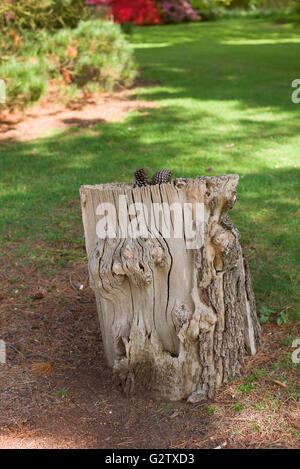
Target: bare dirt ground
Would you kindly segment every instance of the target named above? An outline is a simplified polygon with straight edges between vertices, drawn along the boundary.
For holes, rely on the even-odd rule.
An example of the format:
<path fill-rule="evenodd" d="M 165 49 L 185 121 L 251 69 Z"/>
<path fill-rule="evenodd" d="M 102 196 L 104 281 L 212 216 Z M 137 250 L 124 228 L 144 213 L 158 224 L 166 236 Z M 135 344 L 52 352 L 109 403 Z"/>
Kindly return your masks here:
<path fill-rule="evenodd" d="M 0 324 L 1 338 L 7 343 L 7 363 L 0 365 L 0 448 L 187 448 L 295 448 L 300 446 L 300 408 L 296 396 L 300 372 L 290 365 L 289 357 L 292 351 L 283 341 L 288 337 L 300 335 L 295 324 L 289 323 L 280 327 L 271 323 L 263 326 L 263 347 L 255 357 L 247 358 L 245 366 L 246 376 L 232 381 L 220 390 L 213 401 L 200 404 L 154 401 L 137 396 L 127 397 L 113 379 L 112 374 L 105 364 L 93 293 L 89 287 L 86 263 L 74 265 L 67 263 L 55 269 L 50 266 L 41 273 L 33 266 L 29 267 L 13 261 L 9 252 L 2 251 L 0 261 Z M 74 114 L 72 109 L 60 109 L 48 103 L 31 111 L 25 120 L 8 122 L 2 127 L 0 139 L 4 142 L 34 138 L 40 135 L 41 130 L 76 125 L 73 119 L 85 119 L 88 126 L 103 120 L 120 120 L 128 110 L 150 107 L 152 103 L 131 102 L 123 93 L 113 98 L 102 97 L 83 106 Z M 253 375 L 253 369 L 265 370 L 264 373 Z M 271 368 L 277 362 L 278 369 Z"/>
<path fill-rule="evenodd" d="M 92 95 L 87 98 L 83 98 L 74 102 L 70 102 L 67 106 L 62 103 L 58 105 L 55 92 L 46 98 L 39 104 L 30 109 L 25 112 L 16 109 L 12 112 L 2 111 L 0 118 L 0 143 L 8 143 L 14 141 L 28 141 L 39 137 L 43 137 L 55 129 L 65 130 L 71 127 L 77 127 L 87 128 L 94 125 L 98 125 L 102 122 L 118 122 L 122 121 L 129 111 L 137 110 L 146 112 L 146 108 L 154 108 L 154 103 L 132 99 L 133 90 L 116 91 L 112 97 L 109 93 L 98 95 Z"/>
<path fill-rule="evenodd" d="M 142 397 L 127 397 L 113 380 L 111 372 L 105 364 L 93 293 L 88 286 L 86 265 L 66 266 L 53 276 L 41 276 L 32 269 L 19 266 L 6 265 L 5 270 L 1 269 L 1 337 L 7 342 L 7 365 L 0 365 L 0 448 L 202 448 L 214 448 L 220 445 L 227 448 L 292 448 L 299 447 L 300 413 L 299 405 L 290 394 L 283 393 L 285 384 L 272 379 L 272 373 L 257 381 L 248 395 L 239 390 L 243 378 L 228 384 L 219 391 L 214 401 L 196 405 L 183 402 L 166 402 L 147 400 Z M 264 327 L 264 346 L 257 356 L 247 360 L 246 369 L 266 367 L 281 357 L 284 349 L 280 342 L 287 332 L 286 328 L 270 324 Z M 15 301 L 20 289 L 27 298 L 27 304 Z"/>

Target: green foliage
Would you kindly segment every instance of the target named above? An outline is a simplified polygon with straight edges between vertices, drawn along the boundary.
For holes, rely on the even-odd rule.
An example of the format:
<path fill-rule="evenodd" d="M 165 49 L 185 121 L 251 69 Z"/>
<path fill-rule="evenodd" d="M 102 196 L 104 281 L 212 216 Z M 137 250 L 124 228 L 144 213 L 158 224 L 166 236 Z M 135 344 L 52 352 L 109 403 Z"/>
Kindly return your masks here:
<path fill-rule="evenodd" d="M 262 412 L 266 410 L 266 408 L 264 402 L 260 402 L 255 406 L 255 410 L 258 411 Z"/>
<path fill-rule="evenodd" d="M 79 21 L 88 17 L 88 10 L 85 6 L 84 0 L 19 0 L 11 2 L 10 0 L 1 0 L 0 11 L 0 27 L 13 27 L 17 29 L 31 29 L 45 28 L 53 30 L 64 27 L 76 27 Z"/>
<path fill-rule="evenodd" d="M 270 9 L 280 9 L 293 8 L 298 1 L 299 0 L 232 0 L 231 6 L 234 8 L 246 8 L 253 9 L 257 8 Z"/>
<path fill-rule="evenodd" d="M 192 6 L 201 16 L 202 20 L 213 20 L 221 17 L 232 18 L 241 18 L 245 17 L 254 18 L 270 18 L 276 22 L 300 22 L 300 0 L 192 0 Z"/>
<path fill-rule="evenodd" d="M 242 383 L 238 388 L 242 393 L 246 395 L 250 394 L 253 389 L 255 389 L 255 386 L 249 382 L 244 382 L 246 383 Z"/>
<path fill-rule="evenodd" d="M 6 105 L 10 107 L 18 104 L 22 107 L 26 106 L 30 103 L 38 101 L 42 95 L 46 92 L 47 86 L 47 82 L 46 73 L 44 67 L 40 67 L 40 63 L 24 63 L 23 61 L 19 61 L 14 57 L 0 65 L 0 77 L 6 81 Z"/>
<path fill-rule="evenodd" d="M 64 397 L 66 396 L 67 392 L 67 388 L 63 387 L 65 388 L 55 390 L 50 394 L 57 397 L 65 398 Z"/>
<path fill-rule="evenodd" d="M 271 316 L 272 315 L 277 315 L 276 322 L 279 326 L 286 323 L 288 319 L 288 317 L 286 311 L 282 311 L 279 313 L 262 305 L 259 310 L 260 314 L 260 315 L 259 319 L 261 324 L 267 323 Z"/>
<path fill-rule="evenodd" d="M 81 88 L 86 85 L 93 84 L 99 89 L 111 90 L 117 84 L 121 84 L 130 85 L 135 74 L 135 68 L 132 56 L 132 49 L 126 41 L 119 26 L 110 22 L 103 22 L 99 20 L 92 20 L 85 22 L 80 22 L 77 28 L 73 30 L 62 29 L 52 36 L 48 34 L 43 51 L 48 58 L 48 63 L 50 74 L 54 76 L 63 67 L 70 72 L 72 82 Z"/>
<path fill-rule="evenodd" d="M 211 405 L 207 406 L 206 410 L 209 415 L 212 415 L 216 413 L 217 412 L 217 408 L 215 406 Z"/>
<path fill-rule="evenodd" d="M 233 410 L 237 412 L 241 412 L 244 408 L 244 405 L 242 404 L 234 404 L 231 406 L 232 410 Z"/>
<path fill-rule="evenodd" d="M 278 313 L 277 319 L 276 321 L 279 326 L 286 323 L 288 319 L 287 313 L 285 311 Z"/>
<path fill-rule="evenodd" d="M 121 26 L 124 33 L 127 34 L 132 34 L 133 32 L 133 26 L 134 26 L 132 22 L 130 21 L 125 21 Z"/>
<path fill-rule="evenodd" d="M 295 0 L 295 2 L 294 9 L 295 13 L 300 14 L 300 0 Z"/>
<path fill-rule="evenodd" d="M 255 389 L 256 387 L 254 383 L 258 381 L 267 375 L 267 371 L 265 370 L 254 369 L 251 374 L 245 377 L 244 377 L 243 381 L 238 387 L 238 388 L 243 394 L 247 395 L 251 393 L 251 391 Z"/>
<path fill-rule="evenodd" d="M 259 432 L 261 429 L 259 424 L 257 423 L 253 423 L 250 425 L 250 429 L 255 432 Z"/>
<path fill-rule="evenodd" d="M 282 23 L 291 22 L 300 23 L 300 0 L 232 0 L 230 7 L 232 9 L 222 12 L 228 17 L 241 17 L 246 16 L 254 18 L 272 18 L 273 22 Z"/>
<path fill-rule="evenodd" d="M 190 3 L 193 8 L 198 10 L 201 11 L 210 10 L 217 7 L 224 6 L 228 6 L 231 4 L 232 0 L 191 0 Z"/>
<path fill-rule="evenodd" d="M 192 7 L 198 12 L 201 17 L 201 19 L 205 21 L 209 21 L 213 20 L 222 15 L 222 9 L 230 5 L 233 0 L 191 0 L 190 2 Z"/>
<path fill-rule="evenodd" d="M 280 340 L 281 345 L 287 346 L 291 346 L 293 342 L 297 337 L 294 336 L 290 334 L 288 334 Z"/>
<path fill-rule="evenodd" d="M 119 25 L 99 20 L 81 21 L 75 29 L 61 29 L 54 33 L 44 30 L 36 32 L 23 32 L 19 34 L 15 32 L 13 36 L 7 35 L 7 41 L 1 42 L 0 51 L 2 58 L 0 65 L 0 77 L 6 81 L 7 105 L 11 107 L 17 105 L 24 107 L 39 100 L 47 91 L 49 79 L 55 79 L 57 84 L 61 86 L 64 96 L 72 98 L 85 86 L 87 91 L 112 90 L 114 86 L 122 84 L 130 85 L 135 75 L 135 65 L 133 60 L 132 49 L 126 41 Z"/>
<path fill-rule="evenodd" d="M 249 377 L 249 381 L 251 382 L 256 381 L 262 378 L 267 376 L 268 375 L 268 371 L 263 369 L 262 370 L 258 369 L 253 369 L 251 375 Z"/>

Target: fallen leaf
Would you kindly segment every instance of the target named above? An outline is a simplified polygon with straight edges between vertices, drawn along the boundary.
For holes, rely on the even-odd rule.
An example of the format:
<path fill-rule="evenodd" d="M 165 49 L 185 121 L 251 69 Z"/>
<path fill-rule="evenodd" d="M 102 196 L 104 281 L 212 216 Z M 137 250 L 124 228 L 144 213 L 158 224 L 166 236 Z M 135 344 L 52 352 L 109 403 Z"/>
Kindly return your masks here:
<path fill-rule="evenodd" d="M 284 388 L 288 387 L 287 386 L 286 384 L 279 381 L 275 379 L 271 379 L 272 382 Z"/>
<path fill-rule="evenodd" d="M 34 372 L 38 374 L 50 377 L 53 373 L 54 368 L 52 362 L 42 362 L 33 364 L 32 363 L 32 367 L 31 367 L 33 371 Z"/>

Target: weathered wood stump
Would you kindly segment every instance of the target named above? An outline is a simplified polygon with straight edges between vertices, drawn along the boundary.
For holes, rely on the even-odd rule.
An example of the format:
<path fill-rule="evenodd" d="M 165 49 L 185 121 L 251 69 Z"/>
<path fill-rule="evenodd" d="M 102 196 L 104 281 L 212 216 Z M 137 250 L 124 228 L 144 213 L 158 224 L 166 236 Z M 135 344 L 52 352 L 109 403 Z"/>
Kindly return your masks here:
<path fill-rule="evenodd" d="M 213 396 L 216 389 L 231 377 L 241 374 L 246 348 L 248 353 L 255 354 L 260 344 L 261 335 L 248 266 L 240 245 L 238 231 L 226 214 L 236 201 L 237 175 L 222 175 L 213 177 L 198 177 L 194 179 L 178 179 L 171 183 L 134 188 L 132 184 L 121 183 L 90 186 L 82 186 L 80 191 L 91 287 L 94 289 L 107 362 L 127 393 L 141 392 L 145 395 L 171 400 L 187 399 L 193 403 Z"/>

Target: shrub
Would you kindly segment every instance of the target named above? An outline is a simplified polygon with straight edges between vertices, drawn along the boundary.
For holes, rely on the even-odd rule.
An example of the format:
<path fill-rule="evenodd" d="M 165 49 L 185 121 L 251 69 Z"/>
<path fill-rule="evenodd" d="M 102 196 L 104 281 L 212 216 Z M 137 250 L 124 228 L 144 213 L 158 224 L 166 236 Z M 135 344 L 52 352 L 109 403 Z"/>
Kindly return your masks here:
<path fill-rule="evenodd" d="M 293 8 L 295 4 L 296 4 L 298 0 L 232 0 L 232 7 L 235 8 L 244 8 L 253 9 L 257 8 L 270 9 L 276 10 L 277 9 L 282 9 Z"/>
<path fill-rule="evenodd" d="M 191 0 L 191 5 L 197 12 L 200 16 L 202 20 L 206 21 L 213 20 L 217 17 L 221 15 L 221 8 L 226 6 L 226 7 L 230 5 L 232 1 L 233 0 Z"/>
<path fill-rule="evenodd" d="M 88 14 L 88 9 L 86 9 L 84 0 L 1 0 L 0 5 L 0 27 L 11 26 L 17 29 L 31 29 L 46 28 L 52 30 L 64 27 L 76 27 L 78 23 L 81 19 L 86 19 Z"/>
<path fill-rule="evenodd" d="M 48 37 L 47 44 L 45 51 L 48 55 L 49 59 L 49 70 L 53 74 L 64 69 L 68 71 L 70 75 L 70 82 L 75 83 L 81 88 L 91 82 L 100 89 L 111 89 L 117 84 L 130 84 L 135 74 L 135 66 L 132 57 L 132 50 L 123 35 L 119 26 L 109 22 L 104 22 L 97 20 L 91 20 L 86 22 L 80 22 L 78 26 L 75 30 L 60 30 L 54 35 Z"/>
<path fill-rule="evenodd" d="M 18 35 L 18 47 L 15 43 L 16 38 L 6 42 L 5 51 L 0 49 L 1 55 L 6 55 L 7 49 L 12 55 L 8 56 L 0 64 L 0 77 L 6 81 L 7 105 L 12 106 L 19 105 L 23 107 L 40 99 L 47 91 L 50 78 L 63 89 L 65 95 L 75 95 L 82 89 L 91 91 L 106 90 L 112 90 L 115 86 L 123 84 L 128 85 L 132 83 L 136 73 L 136 69 L 131 48 L 125 39 L 120 27 L 110 21 L 90 20 L 85 22 L 80 22 L 76 29 L 62 29 L 53 34 L 45 29 L 38 32 L 23 32 Z"/>
<path fill-rule="evenodd" d="M 179 23 L 183 21 L 196 21 L 200 19 L 199 15 L 195 11 L 187 0 L 168 0 L 166 1 L 162 0 L 157 1 L 161 7 L 163 19 L 165 23 Z"/>
<path fill-rule="evenodd" d="M 121 24 L 126 24 L 133 23 L 137 25 L 146 25 L 163 23 L 178 23 L 184 21 L 196 21 L 200 19 L 198 15 L 191 6 L 188 0 L 85 0 L 87 5 L 92 5 L 98 7 L 105 7 L 110 8 L 115 21 Z"/>
<path fill-rule="evenodd" d="M 90 18 L 97 18 L 106 19 L 110 18 L 112 13 L 111 10 L 111 6 L 112 0 L 85 0 L 85 4 L 88 8 Z"/>
<path fill-rule="evenodd" d="M 162 23 L 161 15 L 158 9 L 154 0 L 112 0 L 110 3 L 115 22 L 122 24 L 126 22 L 131 22 L 137 25 L 145 25 L 158 24 Z"/>
<path fill-rule="evenodd" d="M 15 57 L 5 62 L 0 66 L 0 77 L 5 80 L 6 86 L 6 106 L 11 107 L 18 104 L 22 108 L 26 106 L 30 103 L 38 101 L 42 95 L 47 91 L 47 76 L 44 67 L 41 67 L 39 62 L 34 63 L 30 62 L 25 63 L 22 61 L 18 61 Z"/>

